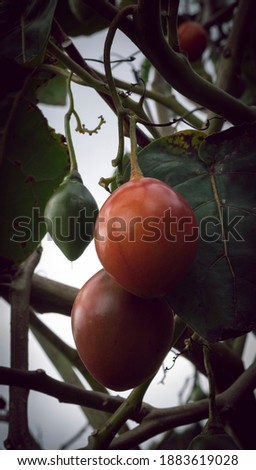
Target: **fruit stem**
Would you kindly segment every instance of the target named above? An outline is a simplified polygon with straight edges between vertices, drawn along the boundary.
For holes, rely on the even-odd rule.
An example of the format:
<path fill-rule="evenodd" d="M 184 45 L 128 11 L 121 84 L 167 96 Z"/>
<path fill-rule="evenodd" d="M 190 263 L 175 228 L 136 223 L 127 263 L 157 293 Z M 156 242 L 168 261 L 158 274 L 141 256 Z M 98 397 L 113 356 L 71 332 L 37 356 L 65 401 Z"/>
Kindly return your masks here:
<path fill-rule="evenodd" d="M 130 180 L 132 180 L 143 177 L 143 174 L 139 166 L 137 155 L 137 148 L 136 127 L 136 117 L 133 113 L 129 115 L 130 123 L 130 132 L 131 152 L 130 156 L 131 164 L 131 169 Z"/>
<path fill-rule="evenodd" d="M 73 96 L 71 88 L 71 82 L 72 72 L 71 72 L 68 79 L 67 83 L 67 87 L 69 99 L 69 107 L 67 112 L 64 117 L 65 135 L 67 143 L 70 161 L 70 173 L 71 173 L 78 170 L 78 168 L 77 161 L 73 144 L 70 125 L 70 121 L 73 113 L 74 113 L 74 103 Z"/>
<path fill-rule="evenodd" d="M 124 115 L 129 113 L 130 123 L 131 154 L 131 179 L 141 177 L 142 175 L 137 162 L 136 150 L 137 146 L 136 131 L 136 120 L 134 115 L 130 114 L 129 110 L 123 107 L 122 102 L 118 93 L 112 73 L 111 64 L 111 49 L 116 32 L 119 25 L 123 18 L 134 13 L 135 9 L 134 4 L 129 6 L 125 7 L 116 15 L 109 28 L 106 37 L 104 47 L 104 52 L 103 56 L 104 60 L 105 73 L 109 88 L 117 114 L 118 118 L 119 148 L 118 148 L 117 157 L 112 162 L 113 166 L 118 166 L 119 172 L 122 165 L 122 161 L 124 152 L 124 134 L 123 123 Z"/>
<path fill-rule="evenodd" d="M 124 114 L 123 110 L 119 110 L 117 114 L 118 120 L 118 149 L 116 158 L 112 161 L 112 166 L 114 167 L 118 167 L 119 171 L 122 164 L 122 163 L 124 152 L 124 133 L 123 120 Z"/>

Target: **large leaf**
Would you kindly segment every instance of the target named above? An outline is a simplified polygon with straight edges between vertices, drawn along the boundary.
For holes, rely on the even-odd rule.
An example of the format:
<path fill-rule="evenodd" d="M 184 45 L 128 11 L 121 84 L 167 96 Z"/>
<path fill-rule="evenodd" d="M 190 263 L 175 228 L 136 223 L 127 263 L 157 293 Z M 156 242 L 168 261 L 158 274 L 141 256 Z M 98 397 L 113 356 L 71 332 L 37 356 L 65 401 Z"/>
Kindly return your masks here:
<path fill-rule="evenodd" d="M 243 334 L 256 328 L 256 312 L 255 308 L 256 288 L 256 170 L 256 124 L 232 127 L 226 131 L 207 137 L 202 132 L 192 131 L 181 132 L 157 140 L 142 150 L 139 155 L 139 162 L 144 175 L 159 178 L 174 188 L 186 198 L 194 210 L 200 225 L 200 240 L 198 254 L 191 270 L 185 279 L 177 289 L 169 294 L 168 298 L 177 314 L 202 336 L 210 341 L 215 341 Z"/>
<path fill-rule="evenodd" d="M 55 16 L 57 20 L 68 35 L 72 36 L 87 35 L 91 35 L 106 28 L 110 24 L 104 17 L 97 14 L 91 7 L 87 6 L 85 1 L 81 0 L 59 0 L 57 6 Z"/>
<path fill-rule="evenodd" d="M 36 63 L 40 62 L 42 54 L 46 45 L 50 30 L 54 13 L 56 8 L 57 0 L 46 1 L 44 0 L 25 0 L 18 2 L 14 0 L 8 0 L 0 12 L 1 29 L 0 38 L 0 56 L 14 59 L 19 63 Z"/>
<path fill-rule="evenodd" d="M 0 202 L 1 210 L 0 257 L 17 262 L 23 261 L 36 247 L 46 232 L 46 226 L 42 218 L 45 205 L 48 199 L 67 173 L 69 168 L 69 160 L 66 147 L 61 141 L 62 137 L 57 135 L 48 128 L 47 122 L 39 109 L 33 104 L 25 99 L 16 104 L 10 98 L 2 102 L 0 110 L 0 124 L 2 136 L 0 158 L 1 163 L 0 176 Z"/>

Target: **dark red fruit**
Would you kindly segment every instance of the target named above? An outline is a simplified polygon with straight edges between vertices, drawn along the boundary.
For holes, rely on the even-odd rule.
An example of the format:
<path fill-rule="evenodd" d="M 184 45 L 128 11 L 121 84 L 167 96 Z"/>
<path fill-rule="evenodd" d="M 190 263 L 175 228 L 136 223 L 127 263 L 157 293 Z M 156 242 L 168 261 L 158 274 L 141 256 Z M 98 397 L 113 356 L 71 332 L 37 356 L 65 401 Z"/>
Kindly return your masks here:
<path fill-rule="evenodd" d="M 72 310 L 72 329 L 75 343 L 79 354 L 85 366 L 98 382 L 108 388 L 115 390 L 123 390 L 130 389 L 144 382 L 156 373 L 166 355 L 170 349 L 173 335 L 174 321 L 173 311 L 167 302 L 163 299 L 147 300 L 134 296 L 123 289 L 102 269 L 90 279 L 80 290 L 75 300 Z"/>
<path fill-rule="evenodd" d="M 205 29 L 198 23 L 194 21 L 187 21 L 180 24 L 178 28 L 178 32 L 179 46 L 181 51 L 187 54 L 189 61 L 193 62 L 199 59 L 202 55 L 207 45 L 207 34 Z"/>
<path fill-rule="evenodd" d="M 189 269 L 195 257 L 198 244 L 198 226 L 194 212 L 182 196 L 165 183 L 157 179 L 140 177 L 124 184 L 111 194 L 100 210 L 95 226 L 95 245 L 98 256 L 105 270 L 125 289 L 135 295 L 146 298 L 163 296 L 177 286 Z"/>

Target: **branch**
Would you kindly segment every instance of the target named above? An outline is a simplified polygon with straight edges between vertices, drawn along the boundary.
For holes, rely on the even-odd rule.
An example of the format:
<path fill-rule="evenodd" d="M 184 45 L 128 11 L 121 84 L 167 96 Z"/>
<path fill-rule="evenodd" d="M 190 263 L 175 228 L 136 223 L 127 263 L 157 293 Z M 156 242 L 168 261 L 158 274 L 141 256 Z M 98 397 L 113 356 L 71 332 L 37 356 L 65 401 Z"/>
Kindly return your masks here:
<path fill-rule="evenodd" d="M 152 63 L 158 70 L 165 80 L 184 96 L 223 117 L 233 124 L 240 124 L 244 122 L 253 122 L 256 118 L 256 112 L 252 109 L 230 95 L 205 80 L 196 74 L 185 57 L 175 52 L 168 44 L 163 34 L 162 29 L 160 11 L 160 0 L 152 0 L 149 5 L 148 0 L 139 0 L 137 14 L 135 15 L 136 25 L 136 32 L 139 36 L 141 42 L 145 44 L 143 51 Z"/>
<path fill-rule="evenodd" d="M 216 83 L 216 85 L 226 91 L 227 91 L 235 96 L 239 95 L 240 87 L 238 83 L 241 79 L 241 65 L 246 48 L 248 44 L 248 40 L 254 20 L 255 14 L 255 2 L 251 0 L 240 0 L 237 12 L 235 16 L 232 28 L 225 47 L 222 53 L 218 67 L 218 73 Z M 237 90 L 237 85 L 239 89 Z"/>
<path fill-rule="evenodd" d="M 98 73 L 88 65 L 86 61 L 81 55 L 71 40 L 61 28 L 59 24 L 55 21 L 53 24 L 53 33 L 60 44 L 68 44 L 65 48 L 66 56 L 66 60 L 63 62 L 63 57 L 62 50 L 49 41 L 48 45 L 48 49 L 62 62 L 69 66 L 71 70 L 76 72 L 78 76 L 84 78 L 86 84 L 93 87 L 97 91 L 99 95 L 114 112 L 116 112 L 112 97 L 109 94 L 109 92 L 104 82 L 105 77 L 98 75 Z M 137 138 L 140 146 L 143 147 L 149 144 L 150 140 L 139 127 L 137 130 Z M 126 116 L 125 121 L 126 130 L 128 134 L 129 124 L 128 120 Z"/>
<path fill-rule="evenodd" d="M 41 248 L 38 248 L 25 262 L 20 265 L 11 284 L 10 293 L 11 315 L 11 367 L 26 371 L 28 367 L 28 342 L 29 320 L 29 308 L 31 285 L 33 273 L 41 257 Z M 36 449 L 40 448 L 29 432 L 28 419 L 28 390 L 15 387 L 10 387 L 9 398 L 10 396 L 9 415 L 9 427 L 8 436 L 4 446 L 9 449 Z"/>
<path fill-rule="evenodd" d="M 55 281 L 44 277 L 38 274 L 33 274 L 30 302 L 35 311 L 41 313 L 48 313 L 52 312 L 70 316 L 73 303 L 78 293 L 79 289 L 60 282 Z M 217 388 L 219 392 L 229 387 L 238 377 L 242 373 L 244 369 L 242 361 L 231 349 L 220 343 L 212 345 L 213 357 L 213 366 Z M 200 372 L 204 373 L 202 349 L 195 343 L 193 343 L 189 355 L 187 359 L 194 363 Z M 179 350 L 184 350 L 184 340 L 191 336 L 191 330 L 188 328 L 175 346 Z M 6 287 L 0 286 L 2 294 L 8 302 L 8 297 Z"/>
<path fill-rule="evenodd" d="M 122 21 L 120 25 L 120 30 L 124 32 L 139 48 L 142 52 L 170 85 L 184 96 L 219 115 L 223 117 L 233 124 L 240 124 L 244 122 L 253 122 L 256 118 L 256 114 L 255 110 L 245 105 L 237 99 L 202 78 L 196 74 L 185 57 L 182 55 L 174 52 L 167 42 L 162 31 L 160 11 L 160 0 L 152 0 L 150 3 L 146 0 L 139 0 L 137 13 L 133 23 L 127 19 Z M 84 0 L 84 3 L 88 5 L 111 22 L 119 10 L 103 0 Z"/>
<path fill-rule="evenodd" d="M 218 343 L 214 344 L 211 344 L 211 363 L 218 393 L 223 392 L 231 386 L 244 372 L 243 362 L 236 352 L 222 343 Z M 247 396 L 246 400 L 242 400 L 234 415 L 232 414 L 229 418 L 229 425 L 237 439 L 243 448 L 247 442 L 249 446 L 254 445 L 254 437 L 250 430 L 256 419 L 256 402 L 253 392 Z M 194 364 L 198 371 L 204 374 L 203 355 L 201 346 L 197 342 L 192 342 L 189 351 L 189 355 L 184 356 Z M 175 346 L 181 352 L 184 348 L 184 340 L 188 338 L 191 334 L 188 330 L 183 335 Z"/>
<path fill-rule="evenodd" d="M 83 376 L 87 382 L 93 390 L 102 392 L 108 394 L 107 389 L 96 381 L 91 375 L 85 367 L 80 358 L 76 349 L 73 348 L 66 343 L 46 325 L 38 318 L 32 309 L 30 311 L 30 325 L 35 335 L 38 334 L 42 337 L 62 354 L 68 362 L 78 370 Z M 54 353 L 56 357 L 56 350 Z"/>
<path fill-rule="evenodd" d="M 116 449 L 125 449 L 134 447 L 147 439 L 172 428 L 188 424 L 204 419 L 208 417 L 208 400 L 204 399 L 197 402 L 175 407 L 159 409 L 143 403 L 140 411 L 135 412 L 130 418 L 141 424 L 139 426 L 115 439 L 109 448 Z M 59 381 L 48 376 L 44 371 L 40 370 L 31 372 L 14 370 L 4 367 L 0 367 L 0 383 L 6 385 L 13 385 L 28 388 L 57 398 L 60 402 L 71 403 L 83 406 L 87 406 L 104 411 L 113 412 L 124 403 L 124 398 L 109 396 L 99 392 L 94 392 L 86 391 Z M 256 361 L 224 392 L 216 396 L 216 405 L 221 417 L 225 420 L 236 414 L 241 402 L 246 400 L 247 396 L 251 394 L 256 387 Z M 247 445 L 246 449 L 255 449 L 255 437 L 252 432 L 251 444 Z"/>
<path fill-rule="evenodd" d="M 237 12 L 234 19 L 233 25 L 226 44 L 222 52 L 218 66 L 216 85 L 218 87 L 234 96 L 238 97 L 242 94 L 241 66 L 248 42 L 249 37 L 253 25 L 255 8 L 255 2 L 251 0 L 240 0 Z M 219 119 L 217 120 L 212 120 L 209 127 L 208 132 L 217 131 L 221 129 L 223 122 Z M 209 117 L 210 118 L 214 115 L 210 112 Z"/>
<path fill-rule="evenodd" d="M 71 315 L 72 306 L 79 289 L 42 276 L 34 273 L 32 283 L 30 297 L 30 303 L 36 312 L 41 313 L 59 313 L 67 316 Z M 5 284 L 0 285 L 0 293 L 7 302 L 10 302 L 9 289 L 9 284 L 5 283 Z"/>
<path fill-rule="evenodd" d="M 31 302 L 36 311 L 41 312 L 54 312 L 70 316 L 72 306 L 79 289 L 43 277 L 37 274 L 34 274 L 32 283 Z M 213 354 L 212 357 L 212 364 L 218 392 L 224 391 L 243 373 L 244 369 L 241 359 L 229 348 L 224 344 L 218 343 L 211 346 Z M 256 419 L 256 403 L 252 393 L 247 399 L 241 402 L 236 414 L 231 419 L 229 424 L 236 435 L 241 440 L 251 442 L 253 438 L 249 424 L 254 423 Z M 189 361 L 195 365 L 198 370 L 204 374 L 204 372 L 202 348 L 195 343 L 193 343 L 188 357 L 186 356 Z M 184 340 L 191 336 L 191 332 L 188 328 L 175 346 L 181 352 L 184 348 Z M 6 289 L 2 285 L 1 292 L 8 301 Z"/>
<path fill-rule="evenodd" d="M 140 425 L 127 433 L 115 439 L 110 446 L 111 449 L 127 449 L 139 444 L 152 437 L 176 427 L 189 424 L 199 421 L 208 417 L 208 400 L 204 399 L 197 402 L 171 408 L 155 409 L 151 410 Z M 231 387 L 224 392 L 216 396 L 216 403 L 219 414 L 224 420 L 232 415 L 236 415 L 237 410 L 242 400 L 245 400 L 249 393 L 250 395 L 256 387 L 256 363 L 254 363 L 243 373 Z M 250 444 L 243 448 L 255 450 L 255 435 L 253 435 Z"/>
<path fill-rule="evenodd" d="M 36 311 L 40 313 L 52 312 L 59 313 L 67 316 L 71 315 L 72 306 L 79 289 L 44 277 L 37 274 L 34 274 L 32 282 L 31 300 L 31 304 Z"/>
<path fill-rule="evenodd" d="M 116 397 L 100 392 L 83 390 L 77 387 L 52 378 L 41 369 L 34 371 L 23 371 L 16 369 L 12 369 L 5 367 L 0 367 L 0 384 L 14 386 L 32 390 L 48 395 L 57 399 L 61 403 L 65 403 L 78 405 L 106 412 L 112 413 L 123 403 L 124 399 L 120 397 Z M 134 419 L 141 421 L 142 416 L 136 415 Z"/>

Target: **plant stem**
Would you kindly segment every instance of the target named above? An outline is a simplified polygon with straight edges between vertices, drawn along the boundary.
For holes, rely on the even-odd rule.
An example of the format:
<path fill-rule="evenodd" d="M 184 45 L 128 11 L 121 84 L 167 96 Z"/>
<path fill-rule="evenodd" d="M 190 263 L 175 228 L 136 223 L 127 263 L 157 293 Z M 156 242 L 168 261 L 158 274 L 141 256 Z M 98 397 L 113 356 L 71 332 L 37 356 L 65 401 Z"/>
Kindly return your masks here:
<path fill-rule="evenodd" d="M 83 68 L 77 63 L 73 60 L 61 49 L 52 41 L 50 39 L 48 42 L 47 48 L 50 53 L 63 64 L 71 71 L 76 74 L 84 80 L 87 85 L 92 87 L 98 91 L 106 92 L 106 84 L 103 82 L 93 77 Z"/>
<path fill-rule="evenodd" d="M 90 67 L 69 38 L 56 21 L 54 21 L 53 24 L 52 32 L 58 43 L 65 44 L 65 53 L 54 44 L 50 42 L 50 47 L 52 47 L 52 54 L 62 63 L 84 81 L 81 84 L 92 87 L 112 110 L 112 111 L 116 112 L 116 111 L 110 92 L 106 83 L 106 78 Z M 143 147 L 149 144 L 150 140 L 139 127 L 137 130 L 137 138 L 140 146 Z M 124 115 L 124 128 L 128 130 L 128 117 Z M 129 100 L 131 104 L 136 102 Z M 68 72 L 64 70 L 64 74 Z M 109 4 L 107 5 L 111 6 L 113 5 Z"/>
<path fill-rule="evenodd" d="M 203 342 L 203 349 L 204 365 L 206 373 L 208 379 L 209 389 L 209 415 L 208 422 L 211 426 L 212 425 L 219 423 L 219 419 L 218 414 L 216 403 L 216 389 L 214 375 L 213 370 L 211 365 L 210 354 L 210 350 L 209 343 L 204 341 Z"/>
<path fill-rule="evenodd" d="M 137 84 L 132 88 L 133 93 L 143 96 L 161 104 L 172 111 L 175 114 L 182 117 L 186 117 L 187 122 L 195 127 L 199 128 L 203 127 L 203 121 L 199 118 L 193 114 L 185 107 L 179 102 L 175 96 L 170 94 L 166 95 L 158 92 L 152 89 L 146 89 L 145 88 Z M 67 71 L 53 65 L 42 65 L 41 68 L 42 68 L 67 77 Z M 118 78 L 114 79 L 116 85 L 120 88 L 129 91 L 131 90 L 131 84 L 122 80 Z M 76 75 L 75 74 L 72 78 L 74 82 L 84 86 L 90 86 Z M 128 103 L 128 107 L 130 107 L 130 103 L 132 100 L 124 98 L 125 102 Z M 99 77 L 104 78 L 102 74 L 98 72 Z M 123 101 L 122 97 L 119 98 Z M 138 116 L 140 114 L 137 112 Z"/>
<path fill-rule="evenodd" d="M 135 180 L 133 179 L 141 178 L 143 175 L 138 163 L 137 153 L 137 149 L 136 128 L 136 119 L 135 115 L 131 114 L 130 115 L 130 134 L 131 150 L 130 155 L 131 167 L 131 171 L 130 180 Z"/>
<path fill-rule="evenodd" d="M 72 74 L 71 72 L 68 81 L 67 85 L 68 87 L 69 103 L 69 107 L 67 113 L 66 113 L 64 118 L 65 130 L 65 135 L 67 143 L 70 161 L 70 173 L 74 173 L 73 172 L 78 170 L 77 160 L 76 157 L 75 150 L 73 144 L 70 123 L 72 115 L 74 112 L 74 103 L 73 96 L 71 88 L 71 80 Z"/>
<path fill-rule="evenodd" d="M 118 150 L 116 158 L 112 162 L 113 166 L 118 166 L 119 170 L 121 169 L 124 152 L 124 121 L 125 110 L 122 104 L 121 100 L 117 91 L 114 79 L 112 74 L 111 63 L 111 49 L 116 32 L 121 19 L 127 16 L 134 11 L 134 7 L 129 6 L 123 9 L 118 13 L 113 21 L 110 26 L 107 33 L 104 46 L 104 65 L 107 82 L 116 111 L 118 119 L 118 135 L 119 139 Z"/>
<path fill-rule="evenodd" d="M 239 96 L 241 92 L 241 65 L 248 41 L 248 39 L 255 13 L 255 2 L 252 0 L 240 0 L 237 12 L 225 47 L 222 53 L 218 67 L 216 86 L 234 96 Z M 211 120 L 207 133 L 209 134 L 220 131 L 225 121 L 218 116 L 218 119 Z M 209 112 L 209 118 L 216 116 L 213 112 Z"/>
<path fill-rule="evenodd" d="M 116 158 L 112 161 L 112 166 L 117 167 L 121 174 L 122 170 L 122 164 L 124 152 L 124 132 L 123 119 L 124 115 L 123 111 L 119 111 L 117 115 L 118 119 L 118 149 Z"/>
<path fill-rule="evenodd" d="M 96 431 L 90 436 L 89 441 L 88 449 L 103 449 L 107 448 L 118 431 L 123 424 L 136 413 L 139 413 L 142 403 L 143 398 L 146 392 L 154 377 L 153 375 L 151 378 L 144 383 L 133 389 L 128 398 L 127 398 L 110 418 L 102 429 Z M 182 331 L 184 331 L 185 324 L 176 316 L 175 319 L 175 325 L 174 334 L 172 342 L 172 347 L 174 346 L 177 340 L 180 336 Z"/>
<path fill-rule="evenodd" d="M 140 409 L 142 402 L 144 396 L 152 380 L 152 378 L 148 380 L 148 381 L 132 390 L 129 396 L 121 405 L 112 415 L 104 426 L 100 430 L 96 430 L 89 438 L 88 450 L 97 449 L 103 450 L 107 448 L 114 437 L 121 427 L 132 415 L 135 411 Z"/>
<path fill-rule="evenodd" d="M 123 110 L 123 107 L 115 85 L 115 82 L 112 74 L 111 63 L 111 49 L 116 32 L 119 24 L 122 19 L 123 18 L 134 12 L 134 6 L 128 6 L 119 11 L 119 12 L 111 23 L 106 36 L 104 47 L 104 51 L 103 55 L 104 61 L 104 65 L 106 77 L 109 88 L 117 113 Z"/>
<path fill-rule="evenodd" d="M 171 0 L 173 1 L 169 1 L 168 8 L 168 42 L 170 46 L 171 47 L 172 47 L 174 51 L 179 51 L 179 47 L 177 31 L 177 21 L 179 5 L 179 0 Z"/>

